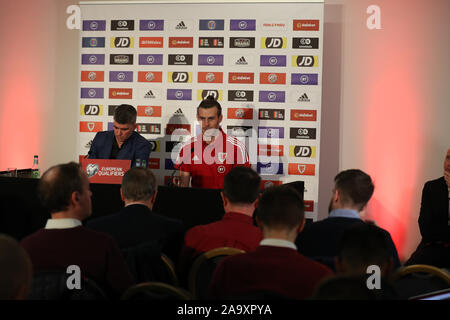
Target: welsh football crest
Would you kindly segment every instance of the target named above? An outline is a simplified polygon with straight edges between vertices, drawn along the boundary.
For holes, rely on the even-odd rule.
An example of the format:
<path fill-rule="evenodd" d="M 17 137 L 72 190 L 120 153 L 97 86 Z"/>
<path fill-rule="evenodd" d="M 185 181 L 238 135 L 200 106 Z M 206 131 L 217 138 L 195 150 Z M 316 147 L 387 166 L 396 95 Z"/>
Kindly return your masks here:
<path fill-rule="evenodd" d="M 223 163 L 226 159 L 227 153 L 221 152 L 219 152 L 218 155 L 218 160 L 221 162 L 219 163 Z"/>

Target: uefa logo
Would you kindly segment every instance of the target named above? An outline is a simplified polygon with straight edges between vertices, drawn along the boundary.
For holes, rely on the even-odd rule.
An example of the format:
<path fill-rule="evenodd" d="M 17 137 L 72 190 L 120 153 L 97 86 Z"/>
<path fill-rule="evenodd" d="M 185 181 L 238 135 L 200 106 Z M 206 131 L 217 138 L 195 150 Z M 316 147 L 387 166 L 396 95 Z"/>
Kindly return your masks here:
<path fill-rule="evenodd" d="M 150 82 L 154 80 L 155 78 L 154 74 L 152 72 L 148 72 L 147 74 L 146 72 L 145 79 Z"/>
<path fill-rule="evenodd" d="M 96 72 L 89 72 L 88 77 L 89 80 L 94 81 L 96 80 Z"/>
<path fill-rule="evenodd" d="M 268 77 L 268 81 L 272 83 L 276 83 L 278 79 L 278 76 L 275 74 L 270 74 Z"/>
<path fill-rule="evenodd" d="M 214 21 L 208 21 L 208 29 L 213 30 L 216 28 L 216 22 Z"/>
<path fill-rule="evenodd" d="M 153 108 L 151 106 L 147 106 L 149 107 L 146 107 L 144 111 L 145 115 L 150 116 L 152 116 L 154 112 Z"/>
<path fill-rule="evenodd" d="M 235 114 L 236 118 L 242 119 L 242 117 L 243 119 L 245 115 L 245 111 L 243 109 L 240 109 L 236 110 Z"/>
<path fill-rule="evenodd" d="M 207 73 L 206 77 L 206 81 L 209 82 L 213 82 L 215 80 L 215 76 L 214 73 Z"/>

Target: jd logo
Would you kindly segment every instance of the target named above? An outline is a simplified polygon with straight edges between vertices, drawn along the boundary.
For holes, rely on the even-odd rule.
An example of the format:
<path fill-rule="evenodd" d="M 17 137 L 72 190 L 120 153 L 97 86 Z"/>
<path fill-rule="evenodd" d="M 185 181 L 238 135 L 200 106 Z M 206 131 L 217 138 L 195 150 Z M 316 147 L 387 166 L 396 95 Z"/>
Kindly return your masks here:
<path fill-rule="evenodd" d="M 130 47 L 131 41 L 129 37 L 118 37 L 114 39 L 114 47 L 119 48 L 126 48 Z"/>
<path fill-rule="evenodd" d="M 99 115 L 100 111 L 99 105 L 85 105 L 84 110 L 84 114 L 87 115 Z"/>
<path fill-rule="evenodd" d="M 298 56 L 296 62 L 297 62 L 297 66 L 302 67 L 312 67 L 314 64 L 314 57 L 312 56 Z"/>
<path fill-rule="evenodd" d="M 294 150 L 295 157 L 310 157 L 312 153 L 312 151 L 310 147 L 306 146 L 296 146 Z"/>
<path fill-rule="evenodd" d="M 265 43 L 265 47 L 268 48 L 282 48 L 283 46 L 283 38 L 274 38 L 268 37 L 270 38 L 266 38 Z"/>
<path fill-rule="evenodd" d="M 175 82 L 188 82 L 188 73 L 182 72 L 174 72 L 172 75 L 172 81 Z"/>
<path fill-rule="evenodd" d="M 202 93 L 202 100 L 206 99 L 206 97 L 211 96 L 215 97 L 213 98 L 217 100 L 219 95 L 218 92 L 218 90 L 203 90 Z"/>
<path fill-rule="evenodd" d="M 79 266 L 75 265 L 71 265 L 67 267 L 66 273 L 71 275 L 67 277 L 66 284 L 66 285 L 69 290 L 77 289 L 80 290 L 81 288 L 81 271 Z"/>

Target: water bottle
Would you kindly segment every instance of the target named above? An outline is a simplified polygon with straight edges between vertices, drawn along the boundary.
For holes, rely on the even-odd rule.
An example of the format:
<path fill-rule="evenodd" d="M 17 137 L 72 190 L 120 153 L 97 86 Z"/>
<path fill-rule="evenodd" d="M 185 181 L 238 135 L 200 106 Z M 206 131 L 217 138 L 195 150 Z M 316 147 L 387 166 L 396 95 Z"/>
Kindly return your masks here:
<path fill-rule="evenodd" d="M 38 159 L 38 155 L 34 155 L 34 159 L 32 169 L 32 178 L 36 178 L 39 179 L 40 177 L 40 172 Z"/>

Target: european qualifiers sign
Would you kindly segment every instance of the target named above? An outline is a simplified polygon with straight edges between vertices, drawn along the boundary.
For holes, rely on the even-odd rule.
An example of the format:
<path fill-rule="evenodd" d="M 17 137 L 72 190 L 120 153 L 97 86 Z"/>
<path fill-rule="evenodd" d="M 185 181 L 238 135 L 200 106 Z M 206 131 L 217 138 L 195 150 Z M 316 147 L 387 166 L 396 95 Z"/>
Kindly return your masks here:
<path fill-rule="evenodd" d="M 310 2 L 303 0 L 292 2 L 236 2 L 231 6 L 224 2 L 196 2 L 188 3 L 171 3 L 146 1 L 137 3 L 93 2 L 83 1 L 80 5 L 79 44 L 79 101 L 77 105 L 78 155 L 85 156 L 97 132 L 113 129 L 114 109 L 121 104 L 130 104 L 137 109 L 137 132 L 155 145 L 147 162 L 161 185 L 173 172 L 173 161 L 182 145 L 201 132 L 201 126 L 197 120 L 197 108 L 200 102 L 212 95 L 222 106 L 222 130 L 246 145 L 253 168 L 264 177 L 260 188 L 301 180 L 308 186 L 304 202 L 308 204 L 307 219 L 317 219 L 323 72 L 323 2 Z"/>

